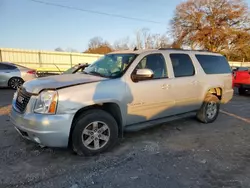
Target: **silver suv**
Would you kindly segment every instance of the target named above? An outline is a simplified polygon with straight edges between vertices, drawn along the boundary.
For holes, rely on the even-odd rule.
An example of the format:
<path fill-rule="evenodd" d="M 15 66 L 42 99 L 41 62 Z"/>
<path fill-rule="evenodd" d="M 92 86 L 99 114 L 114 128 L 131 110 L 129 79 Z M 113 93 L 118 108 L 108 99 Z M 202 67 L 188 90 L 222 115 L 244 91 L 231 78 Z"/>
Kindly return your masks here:
<path fill-rule="evenodd" d="M 25 138 L 44 146 L 53 147 L 65 147 L 70 146 L 77 154 L 94 155 L 110 149 L 122 136 L 124 131 L 134 131 L 179 118 L 185 117 L 195 113 L 198 119 L 204 123 L 212 123 L 217 117 L 219 112 L 220 104 L 229 102 L 233 96 L 231 69 L 225 57 L 219 54 L 207 52 L 169 49 L 159 49 L 157 50 L 147 50 L 121 51 L 110 53 L 105 55 L 85 69 L 82 74 L 69 74 L 39 78 L 25 83 L 14 95 L 11 114 L 11 120 L 19 133 Z"/>

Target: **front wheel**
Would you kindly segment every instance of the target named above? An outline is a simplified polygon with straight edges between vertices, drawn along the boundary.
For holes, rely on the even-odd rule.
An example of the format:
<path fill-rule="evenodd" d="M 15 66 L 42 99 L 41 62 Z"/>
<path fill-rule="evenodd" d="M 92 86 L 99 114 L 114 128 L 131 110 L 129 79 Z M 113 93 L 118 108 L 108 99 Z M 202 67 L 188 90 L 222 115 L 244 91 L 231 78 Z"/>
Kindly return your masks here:
<path fill-rule="evenodd" d="M 24 82 L 22 78 L 16 77 L 14 77 L 10 79 L 8 83 L 9 87 L 11 87 L 13 89 L 18 89 Z"/>
<path fill-rule="evenodd" d="M 200 109 L 197 114 L 197 119 L 204 123 L 210 123 L 214 122 L 217 118 L 219 113 L 220 105 L 220 101 L 217 96 L 212 94 L 208 94 L 205 99 Z"/>
<path fill-rule="evenodd" d="M 114 146 L 118 139 L 118 126 L 116 120 L 108 113 L 102 110 L 97 109 L 93 109 L 85 112 L 78 118 L 73 126 L 74 126 L 72 133 L 72 146 L 74 151 L 79 155 L 84 155 L 89 156 L 99 154 L 108 150 L 113 146 Z"/>

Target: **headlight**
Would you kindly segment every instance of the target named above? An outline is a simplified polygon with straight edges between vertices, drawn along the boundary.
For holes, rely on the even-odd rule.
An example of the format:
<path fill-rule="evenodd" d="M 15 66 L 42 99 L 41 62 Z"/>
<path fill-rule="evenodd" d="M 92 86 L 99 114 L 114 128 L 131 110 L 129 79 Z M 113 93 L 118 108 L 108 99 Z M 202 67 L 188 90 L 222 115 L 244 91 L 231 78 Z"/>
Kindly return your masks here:
<path fill-rule="evenodd" d="M 36 102 L 34 110 L 35 113 L 48 114 L 55 114 L 56 112 L 57 105 L 58 95 L 57 91 L 49 90 L 45 91 L 42 91 L 39 96 Z"/>

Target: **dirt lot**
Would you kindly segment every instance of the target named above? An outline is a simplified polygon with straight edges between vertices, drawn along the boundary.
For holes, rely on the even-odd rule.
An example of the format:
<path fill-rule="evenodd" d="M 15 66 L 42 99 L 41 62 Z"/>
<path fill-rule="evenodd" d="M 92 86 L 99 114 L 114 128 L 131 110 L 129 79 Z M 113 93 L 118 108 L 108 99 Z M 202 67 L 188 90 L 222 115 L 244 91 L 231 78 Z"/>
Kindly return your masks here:
<path fill-rule="evenodd" d="M 13 91 L 6 89 L 0 89 L 0 187 L 23 187 L 27 188 L 56 187 L 64 188 L 93 187 L 128 187 L 132 188 L 141 187 L 146 188 L 151 187 L 186 188 L 190 187 L 194 188 L 205 187 L 209 188 L 216 187 L 220 188 L 225 187 L 243 188 L 250 187 L 250 107 L 250 96 L 241 97 L 236 94 L 233 101 L 226 105 L 222 106 L 222 112 L 215 123 L 207 125 L 202 124 L 191 118 L 180 120 L 150 129 L 134 133 L 127 133 L 119 145 L 113 151 L 93 158 L 79 157 L 64 149 L 60 149 L 40 148 L 36 145 L 21 138 L 15 130 L 9 121 L 8 114 L 13 93 Z"/>

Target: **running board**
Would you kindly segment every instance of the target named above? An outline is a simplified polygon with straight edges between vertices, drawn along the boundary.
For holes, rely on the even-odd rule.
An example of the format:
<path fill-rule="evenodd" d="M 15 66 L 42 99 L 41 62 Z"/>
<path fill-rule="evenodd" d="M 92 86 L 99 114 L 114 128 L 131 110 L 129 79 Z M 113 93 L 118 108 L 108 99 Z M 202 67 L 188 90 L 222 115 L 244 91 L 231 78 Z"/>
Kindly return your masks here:
<path fill-rule="evenodd" d="M 157 125 L 169 122 L 176 120 L 182 119 L 184 118 L 191 117 L 196 115 L 196 112 L 190 112 L 186 113 L 177 115 L 171 116 L 164 118 L 148 121 L 140 123 L 129 125 L 123 128 L 127 132 L 133 132 L 141 130 L 152 127 L 157 126 Z"/>

